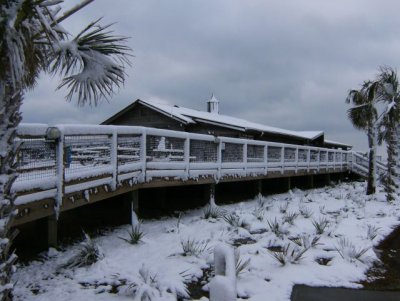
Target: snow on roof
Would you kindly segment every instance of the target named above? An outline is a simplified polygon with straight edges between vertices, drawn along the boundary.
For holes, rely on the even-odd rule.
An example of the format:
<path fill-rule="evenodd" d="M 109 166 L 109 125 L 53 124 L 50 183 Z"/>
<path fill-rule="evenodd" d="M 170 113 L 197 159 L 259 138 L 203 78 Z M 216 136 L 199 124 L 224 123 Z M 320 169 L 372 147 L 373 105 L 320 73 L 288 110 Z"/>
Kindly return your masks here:
<path fill-rule="evenodd" d="M 213 124 L 238 129 L 236 130 L 249 131 L 250 130 L 257 131 L 290 136 L 305 139 L 312 140 L 324 134 L 323 131 L 305 131 L 301 132 L 282 129 L 252 122 L 242 119 L 220 114 L 213 114 L 208 112 L 185 108 L 186 107 L 172 106 L 148 101 L 138 100 L 143 104 L 149 107 L 153 108 L 166 115 L 177 118 L 187 123 L 196 123 L 196 120 L 205 123 L 209 123 Z"/>
<path fill-rule="evenodd" d="M 327 144 L 331 144 L 339 146 L 348 147 L 352 147 L 352 145 L 339 142 L 331 140 L 328 140 L 324 139 L 324 142 Z"/>

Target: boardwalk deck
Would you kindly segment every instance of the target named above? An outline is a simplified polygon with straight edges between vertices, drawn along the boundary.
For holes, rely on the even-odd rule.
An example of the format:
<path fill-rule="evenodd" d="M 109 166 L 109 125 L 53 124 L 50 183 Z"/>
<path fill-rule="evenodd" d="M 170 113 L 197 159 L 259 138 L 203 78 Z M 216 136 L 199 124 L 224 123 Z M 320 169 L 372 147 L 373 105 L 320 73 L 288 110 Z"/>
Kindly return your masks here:
<path fill-rule="evenodd" d="M 223 137 L 141 127 L 121 126 L 87 126 L 63 125 L 52 127 L 28 125 L 20 127 L 18 139 L 22 144 L 17 163 L 19 175 L 12 189 L 17 193 L 16 203 L 19 211 L 14 225 L 18 225 L 108 198 L 131 191 L 144 188 L 216 183 L 221 182 L 238 181 L 335 173 L 351 171 L 364 175 L 366 171 L 366 159 L 357 153 L 341 150 Z"/>

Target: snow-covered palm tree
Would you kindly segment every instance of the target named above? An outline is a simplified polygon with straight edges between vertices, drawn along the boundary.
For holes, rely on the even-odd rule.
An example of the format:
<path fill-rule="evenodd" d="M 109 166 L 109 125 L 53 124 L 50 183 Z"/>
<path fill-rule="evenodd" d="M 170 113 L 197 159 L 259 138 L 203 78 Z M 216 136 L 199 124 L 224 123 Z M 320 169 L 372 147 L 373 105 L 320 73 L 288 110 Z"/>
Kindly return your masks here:
<path fill-rule="evenodd" d="M 13 288 L 11 278 L 16 257 L 11 248 L 12 241 L 16 234 L 15 230 L 11 233 L 11 226 L 16 213 L 14 205 L 14 195 L 11 191 L 11 187 L 17 176 L 14 162 L 18 147 L 14 142 L 17 127 L 21 120 L 20 108 L 25 90 L 33 88 L 40 72 L 59 73 L 63 77 L 59 87 L 64 87 L 68 89 L 67 99 L 71 100 L 76 96 L 78 104 L 96 105 L 102 97 L 110 97 L 113 93 L 125 80 L 124 66 L 128 61 L 130 49 L 125 45 L 126 37 L 113 36 L 109 26 L 103 26 L 99 24 L 99 20 L 91 23 L 79 33 L 76 37 L 72 37 L 65 29 L 61 27 L 60 22 L 94 0 L 84 0 L 74 8 L 62 14 L 61 0 L 0 0 L 0 300 L 11 300 Z"/>
<path fill-rule="evenodd" d="M 369 150 L 369 162 L 367 188 L 367 195 L 374 194 L 376 190 L 376 161 L 377 135 L 377 110 L 375 105 L 377 94 L 376 92 L 379 85 L 379 82 L 365 81 L 360 90 L 351 90 L 347 97 L 346 102 L 353 106 L 348 110 L 348 117 L 355 128 L 365 131 L 367 133 Z"/>
<path fill-rule="evenodd" d="M 397 129 L 400 123 L 400 91 L 399 82 L 396 71 L 389 67 L 382 67 L 378 76 L 380 87 L 379 91 L 380 97 L 380 101 L 386 105 L 380 119 L 381 137 L 387 144 L 387 172 L 384 184 L 387 200 L 390 202 L 394 200 L 396 195 L 399 195 L 399 190 L 400 186 L 399 179 L 400 174 L 399 139 Z"/>

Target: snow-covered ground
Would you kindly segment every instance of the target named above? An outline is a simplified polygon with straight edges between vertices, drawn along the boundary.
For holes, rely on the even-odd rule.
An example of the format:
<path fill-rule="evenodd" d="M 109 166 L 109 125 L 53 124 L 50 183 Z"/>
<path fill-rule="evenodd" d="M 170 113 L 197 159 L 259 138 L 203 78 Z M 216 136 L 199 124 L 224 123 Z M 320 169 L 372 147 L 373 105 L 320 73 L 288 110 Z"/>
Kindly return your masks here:
<path fill-rule="evenodd" d="M 119 238 L 127 238 L 130 226 L 121 227 L 104 236 L 93 238 L 103 255 L 102 259 L 89 267 L 69 268 L 62 267 L 79 251 L 80 245 L 71 246 L 64 251 L 49 250 L 43 259 L 18 268 L 16 275 L 16 300 L 97 300 L 134 300 L 146 291 L 152 300 L 176 300 L 176 295 L 185 295 L 185 283 L 201 277 L 204 269 L 212 267 L 213 261 L 212 248 L 219 242 L 245 243 L 237 247 L 242 262 L 250 261 L 238 277 L 237 284 L 238 296 L 250 300 L 289 300 L 293 284 L 358 287 L 357 281 L 363 279 L 365 272 L 377 258 L 372 247 L 392 231 L 392 227 L 399 224 L 399 203 L 389 204 L 384 201 L 384 194 L 380 192 L 375 200 L 365 197 L 365 183 L 349 183 L 336 186 L 306 191 L 294 190 L 285 194 L 275 195 L 236 204 L 218 207 L 225 212 L 225 217 L 205 219 L 203 209 L 183 213 L 179 218 L 166 218 L 159 220 L 144 221 L 142 228 L 145 234 L 141 243 L 134 246 Z M 197 255 L 183 254 L 182 244 L 192 241 L 192 249 Z M 283 266 L 274 256 L 283 256 L 282 248 L 289 249 Z M 321 235 L 316 234 L 316 227 L 326 223 L 326 227 Z M 304 251 L 302 258 L 297 261 L 289 256 Z M 273 233 L 271 229 L 278 224 L 281 232 Z M 311 246 L 311 241 L 320 237 L 316 244 Z M 231 220 L 235 225 L 230 225 L 226 220 Z M 295 219 L 290 223 L 291 215 Z"/>

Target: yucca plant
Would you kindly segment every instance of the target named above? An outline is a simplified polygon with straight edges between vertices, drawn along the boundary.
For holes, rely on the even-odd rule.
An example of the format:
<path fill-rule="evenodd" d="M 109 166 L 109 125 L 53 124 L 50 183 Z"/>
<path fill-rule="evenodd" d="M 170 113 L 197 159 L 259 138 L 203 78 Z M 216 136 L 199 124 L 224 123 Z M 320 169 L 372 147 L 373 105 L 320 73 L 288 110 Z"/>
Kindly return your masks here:
<path fill-rule="evenodd" d="M 373 225 L 368 224 L 367 227 L 367 238 L 372 241 L 372 240 L 376 238 L 379 233 L 380 229 L 380 228 Z"/>
<path fill-rule="evenodd" d="M 129 238 L 119 237 L 121 239 L 131 244 L 137 244 L 142 241 L 142 239 L 145 235 L 145 233 L 141 230 L 141 226 L 142 224 L 140 221 L 139 223 L 132 225 L 130 230 L 127 230 L 127 232 L 129 236 Z"/>
<path fill-rule="evenodd" d="M 329 220 L 325 218 L 319 218 L 319 220 L 318 221 L 314 220 L 312 220 L 312 223 L 315 228 L 317 236 L 318 235 L 322 235 L 325 231 L 329 224 Z"/>
<path fill-rule="evenodd" d="M 247 260 L 243 260 L 243 258 L 241 258 L 240 253 L 238 249 L 235 249 L 235 261 L 236 265 L 235 266 L 236 276 L 238 276 L 242 273 L 243 273 L 246 268 L 250 265 L 251 260 L 249 257 Z"/>
<path fill-rule="evenodd" d="M 291 263 L 295 264 L 299 262 L 300 260 L 304 258 L 304 254 L 309 250 L 305 248 L 292 247 L 290 243 L 287 243 L 287 244 L 283 246 L 281 251 L 274 251 L 268 250 L 269 254 L 277 261 L 283 266 L 287 264 L 287 263 Z"/>
<path fill-rule="evenodd" d="M 87 233 L 83 232 L 84 236 L 84 241 L 79 245 L 78 252 L 69 260 L 65 266 L 69 268 L 76 267 L 83 267 L 91 265 L 95 263 L 104 257 L 103 253 L 102 253 L 97 245 L 90 237 Z"/>
<path fill-rule="evenodd" d="M 252 213 L 255 218 L 260 221 L 263 221 L 265 213 L 265 209 L 261 207 L 257 207 L 259 208 L 254 209 L 253 213 Z"/>
<path fill-rule="evenodd" d="M 287 200 L 286 202 L 280 205 L 279 208 L 279 212 L 283 214 L 285 214 L 286 213 L 289 206 L 289 202 Z"/>
<path fill-rule="evenodd" d="M 362 258 L 362 256 L 371 248 L 369 247 L 357 249 L 353 243 L 347 239 L 343 237 L 339 239 L 338 245 L 336 248 L 336 250 L 342 258 L 351 262 L 353 262 L 357 260 L 361 262 L 365 262 Z"/>
<path fill-rule="evenodd" d="M 300 247 L 303 247 L 309 249 L 309 248 L 313 248 L 319 244 L 320 236 L 314 236 L 310 241 L 310 237 L 308 236 L 301 236 L 297 237 L 289 237 L 288 239 Z"/>
<path fill-rule="evenodd" d="M 283 222 L 285 222 L 291 225 L 295 225 L 294 224 L 295 219 L 299 216 L 299 213 L 293 212 L 287 212 L 283 217 Z"/>
<path fill-rule="evenodd" d="M 289 232 L 285 229 L 283 227 L 280 221 L 279 223 L 275 217 L 274 221 L 267 221 L 268 226 L 271 231 L 272 232 L 278 237 L 282 237 L 283 235 L 288 233 Z"/>
<path fill-rule="evenodd" d="M 313 210 L 308 207 L 304 205 L 300 205 L 299 207 L 299 211 L 302 216 L 307 219 L 308 218 L 310 218 L 313 214 Z"/>
<path fill-rule="evenodd" d="M 244 228 L 248 225 L 247 224 L 241 217 L 234 213 L 228 213 L 223 216 L 223 219 L 230 225 L 235 228 L 239 228 L 240 227 Z"/>
<path fill-rule="evenodd" d="M 221 209 L 217 206 L 211 205 L 208 204 L 203 210 L 203 218 L 206 219 L 214 218 L 215 219 L 222 217 L 225 213 L 225 211 Z"/>
<path fill-rule="evenodd" d="M 208 250 L 208 242 L 203 240 L 197 240 L 193 238 L 187 238 L 189 239 L 181 240 L 181 246 L 183 251 L 182 255 L 185 256 L 196 256 L 196 257 L 200 255 L 204 252 Z"/>

